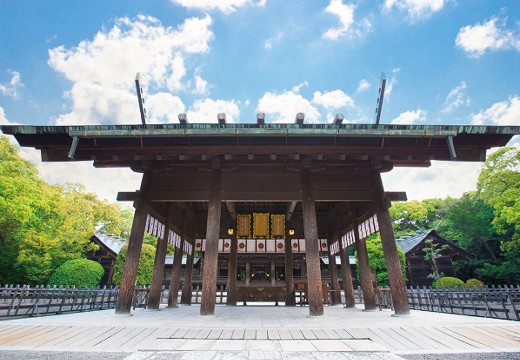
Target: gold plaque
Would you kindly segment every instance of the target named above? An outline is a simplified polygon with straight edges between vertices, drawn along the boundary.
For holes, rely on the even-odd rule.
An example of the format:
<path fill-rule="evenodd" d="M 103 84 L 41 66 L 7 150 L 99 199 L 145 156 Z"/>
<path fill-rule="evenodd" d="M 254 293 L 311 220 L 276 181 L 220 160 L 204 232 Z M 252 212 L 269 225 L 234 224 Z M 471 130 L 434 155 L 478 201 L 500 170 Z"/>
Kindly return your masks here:
<path fill-rule="evenodd" d="M 269 236 L 269 213 L 253 213 L 253 237 L 256 238 L 268 238 Z"/>
<path fill-rule="evenodd" d="M 271 238 L 281 238 L 285 237 L 285 214 L 271 214 Z"/>
<path fill-rule="evenodd" d="M 251 215 L 249 214 L 237 214 L 237 238 L 249 238 L 251 237 L 250 226 Z"/>

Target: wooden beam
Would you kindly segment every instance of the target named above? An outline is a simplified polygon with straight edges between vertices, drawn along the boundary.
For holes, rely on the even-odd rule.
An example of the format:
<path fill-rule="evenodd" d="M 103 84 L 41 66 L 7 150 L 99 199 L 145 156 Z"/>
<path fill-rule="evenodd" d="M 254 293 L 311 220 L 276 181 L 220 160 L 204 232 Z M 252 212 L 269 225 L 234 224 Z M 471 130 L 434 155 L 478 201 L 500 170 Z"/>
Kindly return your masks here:
<path fill-rule="evenodd" d="M 236 210 L 234 202 L 230 201 L 226 201 L 225 203 L 229 213 L 233 221 L 236 223 L 237 218 L 236 217 Z"/>
<path fill-rule="evenodd" d="M 290 201 L 292 202 L 288 203 L 288 206 L 286 214 L 286 222 L 289 222 L 291 219 L 295 209 L 297 205 L 297 201 Z"/>
<path fill-rule="evenodd" d="M 300 190 L 286 190 L 282 191 L 272 190 L 264 190 L 256 192 L 248 190 L 240 191 L 222 191 L 222 200 L 228 202 L 234 202 L 238 201 L 247 202 L 264 201 L 289 202 L 296 202 L 302 199 Z M 329 202 L 342 201 L 362 202 L 371 201 L 374 197 L 373 191 L 369 190 L 351 190 L 346 189 L 342 190 L 314 190 L 315 201 L 325 201 Z M 160 191 L 156 190 L 151 193 L 151 202 L 208 202 L 209 192 L 205 190 L 197 190 Z M 117 199 L 119 201 L 131 201 L 136 197 L 135 193 L 123 192 L 119 192 Z"/>

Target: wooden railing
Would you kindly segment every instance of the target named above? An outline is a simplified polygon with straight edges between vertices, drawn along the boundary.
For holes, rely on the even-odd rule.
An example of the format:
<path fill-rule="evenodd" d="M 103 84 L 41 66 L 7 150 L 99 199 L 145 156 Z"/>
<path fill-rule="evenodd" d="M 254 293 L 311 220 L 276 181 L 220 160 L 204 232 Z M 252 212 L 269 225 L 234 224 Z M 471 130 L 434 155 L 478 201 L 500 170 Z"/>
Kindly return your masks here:
<path fill-rule="evenodd" d="M 90 288 L 27 286 L 6 286 L 0 288 L 0 318 L 32 316 L 109 309 L 115 307 L 119 291 L 115 288 Z M 443 289 L 411 287 L 407 289 L 408 302 L 411 309 L 455 314 L 514 320 L 520 321 L 520 286 L 492 286 L 479 288 L 461 288 Z M 389 288 L 378 287 L 376 291 L 376 298 L 378 309 L 393 309 L 391 296 Z M 149 287 L 136 287 L 133 303 L 133 307 L 148 307 Z M 218 286 L 216 294 L 216 304 L 225 304 L 227 299 L 227 292 L 223 286 Z M 195 286 L 192 291 L 192 304 L 200 304 L 202 295 L 201 286 Z M 296 302 L 300 305 L 306 305 L 305 292 L 298 289 L 296 293 Z M 360 287 L 354 290 L 356 303 L 363 303 L 363 294 Z M 168 295 L 168 290 L 163 288 L 161 295 L 161 303 L 167 303 Z M 178 303 L 182 292 L 178 292 Z M 342 300 L 344 304 L 344 295 L 342 291 Z"/>
<path fill-rule="evenodd" d="M 114 307 L 117 301 L 118 290 L 109 288 L 85 288 L 63 287 L 48 287 L 38 286 L 34 287 L 24 286 L 5 286 L 0 289 L 0 318 L 11 317 L 36 316 L 48 314 L 58 314 L 68 312 L 75 312 L 108 309 Z"/>
<path fill-rule="evenodd" d="M 409 305 L 412 309 L 446 313 L 467 315 L 520 321 L 520 286 L 492 286 L 488 287 L 458 288 L 443 289 L 427 288 L 408 288 L 407 293 Z"/>

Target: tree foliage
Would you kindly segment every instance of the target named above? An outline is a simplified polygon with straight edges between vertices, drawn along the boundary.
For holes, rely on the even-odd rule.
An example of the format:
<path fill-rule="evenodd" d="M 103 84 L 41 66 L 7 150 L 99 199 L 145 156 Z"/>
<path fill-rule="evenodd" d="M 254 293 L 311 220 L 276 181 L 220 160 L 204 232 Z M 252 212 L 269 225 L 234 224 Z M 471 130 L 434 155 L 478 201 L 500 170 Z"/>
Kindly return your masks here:
<path fill-rule="evenodd" d="M 150 285 L 152 281 L 153 273 L 153 268 L 155 257 L 155 249 L 152 245 L 144 244 L 142 246 L 137 275 L 136 281 L 137 285 Z M 124 245 L 120 251 L 116 259 L 116 263 L 114 269 L 113 280 L 114 284 L 119 285 L 121 281 L 123 271 L 128 249 L 128 245 Z"/>
<path fill-rule="evenodd" d="M 437 280 L 433 282 L 432 287 L 439 288 L 456 288 L 454 287 L 464 288 L 466 284 L 461 279 L 453 277 L 442 277 Z"/>
<path fill-rule="evenodd" d="M 520 149 L 509 147 L 505 147 L 500 149 L 491 155 L 485 164 L 478 178 L 478 189 L 481 199 L 493 209 L 494 218 L 492 222 L 498 234 L 505 235 L 502 239 L 501 244 L 501 249 L 513 257 L 520 261 Z"/>
<path fill-rule="evenodd" d="M 449 249 L 449 245 L 445 244 L 441 246 L 438 242 L 436 242 L 431 238 L 424 241 L 426 245 L 423 249 L 424 254 L 424 260 L 431 261 L 432 267 L 432 273 L 427 276 L 433 280 L 437 280 L 444 275 L 440 272 L 439 267 L 437 260 L 444 256 L 443 251 Z"/>
<path fill-rule="evenodd" d="M 478 277 L 488 284 L 520 284 L 520 152 L 518 148 L 506 147 L 494 152 L 485 163 L 479 176 L 477 190 L 466 193 L 459 198 L 431 199 L 393 204 L 390 211 L 397 237 L 423 230 L 437 229 L 439 235 L 453 242 L 473 255 L 473 259 L 459 261 L 455 263 L 458 276 L 463 279 Z"/>
<path fill-rule="evenodd" d="M 84 192 L 84 188 L 76 183 L 64 186 L 50 185 L 41 179 L 35 166 L 19 156 L 17 147 L 11 144 L 5 136 L 0 136 L 0 251 L 0 283 L 29 284 L 42 284 L 47 282 L 54 269 L 69 260 L 82 258 L 87 251 L 93 248 L 90 238 L 98 225 L 103 224 L 110 233 L 117 234 L 121 231 L 120 210 L 118 205 L 99 200 L 94 194 Z"/>
<path fill-rule="evenodd" d="M 388 286 L 389 282 L 386 263 L 385 260 L 382 243 L 379 234 L 375 234 L 370 236 L 366 239 L 366 243 L 367 247 L 369 264 L 372 271 L 375 271 L 377 284 L 380 286 Z M 406 264 L 405 255 L 399 247 L 398 250 L 398 254 L 404 280 L 406 283 Z M 359 272 L 358 274 L 357 274 L 359 279 Z"/>

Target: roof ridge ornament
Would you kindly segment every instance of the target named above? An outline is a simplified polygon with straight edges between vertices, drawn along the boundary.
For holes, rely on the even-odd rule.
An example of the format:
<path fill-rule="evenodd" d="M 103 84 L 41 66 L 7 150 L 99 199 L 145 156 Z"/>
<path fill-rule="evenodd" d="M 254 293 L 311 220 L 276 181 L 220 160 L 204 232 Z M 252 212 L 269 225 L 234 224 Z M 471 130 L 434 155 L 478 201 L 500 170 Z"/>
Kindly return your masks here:
<path fill-rule="evenodd" d="M 144 107 L 144 100 L 143 96 L 142 98 L 143 90 L 140 84 L 140 74 L 141 73 L 137 72 L 135 80 L 136 90 L 138 101 L 140 112 L 140 113 L 142 124 L 146 126 L 146 110 Z"/>
<path fill-rule="evenodd" d="M 380 84 L 378 92 L 377 107 L 376 105 L 375 116 L 375 125 L 379 125 L 382 110 L 384 95 L 386 83 L 386 77 L 384 71 L 382 74 L 381 72 Z"/>

